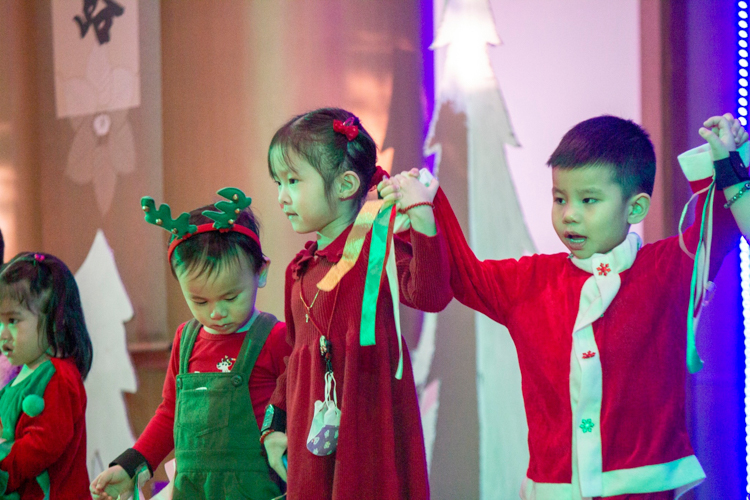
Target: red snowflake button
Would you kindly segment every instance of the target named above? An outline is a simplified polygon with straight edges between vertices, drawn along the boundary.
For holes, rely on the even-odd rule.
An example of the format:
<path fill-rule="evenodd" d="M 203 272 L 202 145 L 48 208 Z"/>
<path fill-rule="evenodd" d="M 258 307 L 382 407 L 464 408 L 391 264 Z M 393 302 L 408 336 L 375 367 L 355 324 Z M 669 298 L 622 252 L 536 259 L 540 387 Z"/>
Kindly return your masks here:
<path fill-rule="evenodd" d="M 597 269 L 599 275 L 602 276 L 602 275 L 606 277 L 609 272 L 611 272 L 611 270 L 608 264 L 606 263 L 602 263 Z"/>

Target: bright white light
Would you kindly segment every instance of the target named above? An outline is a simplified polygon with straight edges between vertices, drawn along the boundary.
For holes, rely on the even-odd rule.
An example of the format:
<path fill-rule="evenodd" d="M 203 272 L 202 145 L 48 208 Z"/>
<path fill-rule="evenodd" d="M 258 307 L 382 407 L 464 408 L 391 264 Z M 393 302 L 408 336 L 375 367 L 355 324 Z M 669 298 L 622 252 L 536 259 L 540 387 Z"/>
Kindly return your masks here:
<path fill-rule="evenodd" d="M 746 438 L 746 456 L 750 459 L 750 350 L 750 247 L 744 237 L 740 239 L 740 263 L 742 304 L 743 310 L 745 344 L 744 348 L 745 356 L 745 396 L 744 400 L 745 404 Z M 746 459 L 747 465 L 747 478 L 750 479 L 750 460 Z M 750 493 L 750 480 L 749 483 L 747 492 Z"/>
<path fill-rule="evenodd" d="M 750 247 L 744 237 L 740 240 L 740 265 L 744 330 L 745 377 L 744 392 L 746 432 L 746 479 L 748 498 L 750 498 Z M 739 1 L 738 5 L 740 9 L 738 14 L 741 19 L 738 24 L 742 29 L 738 32 L 740 39 L 738 43 L 740 48 L 738 53 L 740 57 L 739 62 L 741 67 L 738 72 L 741 77 L 739 81 L 738 114 L 742 115 L 739 120 L 743 127 L 747 125 L 747 109 L 748 102 L 746 98 L 748 94 L 746 77 L 749 75 L 746 69 L 748 53 L 745 49 L 748 45 L 747 40 L 747 32 L 743 29 L 747 27 L 747 22 L 743 20 L 748 18 L 748 5 L 746 1 Z"/>

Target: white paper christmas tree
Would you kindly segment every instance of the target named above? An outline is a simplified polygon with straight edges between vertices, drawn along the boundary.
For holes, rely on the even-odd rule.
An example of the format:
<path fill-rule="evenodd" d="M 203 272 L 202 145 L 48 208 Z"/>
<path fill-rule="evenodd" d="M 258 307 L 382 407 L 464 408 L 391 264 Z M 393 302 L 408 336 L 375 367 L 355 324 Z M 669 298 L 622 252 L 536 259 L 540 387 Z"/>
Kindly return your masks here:
<path fill-rule="evenodd" d="M 432 48 L 441 50 L 438 54 L 445 57 L 436 64 L 437 97 L 429 133 L 425 143 L 425 155 L 436 154 L 435 173 L 439 178 L 441 146 L 436 137 L 441 108 L 465 115 L 466 135 L 467 159 L 469 233 L 467 238 L 478 259 L 518 258 L 535 251 L 518 199 L 508 164 L 506 145 L 520 147 L 511 123 L 510 116 L 489 58 L 488 49 L 490 45 L 501 45 L 489 0 L 447 0 L 440 25 Z M 526 440 L 528 430 L 523 404 L 517 355 L 507 329 L 476 312 L 477 391 L 479 426 L 479 466 L 480 496 L 482 500 L 516 498 L 525 473 L 529 455 Z"/>
<path fill-rule="evenodd" d="M 109 462 L 125 450 L 133 445 L 134 441 L 122 392 L 135 392 L 137 388 L 135 372 L 128 354 L 124 324 L 133 317 L 133 309 L 117 269 L 113 254 L 102 231 L 98 230 L 89 253 L 76 275 L 81 297 L 86 323 L 92 341 L 94 354 L 92 366 L 85 383 L 88 400 L 86 419 L 88 469 L 90 477 L 94 477 L 105 468 Z"/>

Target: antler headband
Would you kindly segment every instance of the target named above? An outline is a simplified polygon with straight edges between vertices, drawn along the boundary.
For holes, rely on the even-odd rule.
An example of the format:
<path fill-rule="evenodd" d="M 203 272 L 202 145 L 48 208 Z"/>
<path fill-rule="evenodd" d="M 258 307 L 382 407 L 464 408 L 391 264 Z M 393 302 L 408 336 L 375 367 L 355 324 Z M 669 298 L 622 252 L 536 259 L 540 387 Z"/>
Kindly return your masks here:
<path fill-rule="evenodd" d="M 197 234 L 213 231 L 227 232 L 232 231 L 241 233 L 249 237 L 261 247 L 258 235 L 249 228 L 239 225 L 235 225 L 236 218 L 243 210 L 251 205 L 251 198 L 247 197 L 240 189 L 229 187 L 220 190 L 216 193 L 230 201 L 220 201 L 214 206 L 221 211 L 206 210 L 201 213 L 215 222 L 203 224 L 197 226 L 189 223 L 189 213 L 184 213 L 172 220 L 170 207 L 165 204 L 160 205 L 157 210 L 153 198 L 146 196 L 141 199 L 141 207 L 145 214 L 144 218 L 148 223 L 159 226 L 169 231 L 174 235 L 168 250 L 168 259 L 170 263 L 175 248 L 187 239 Z"/>

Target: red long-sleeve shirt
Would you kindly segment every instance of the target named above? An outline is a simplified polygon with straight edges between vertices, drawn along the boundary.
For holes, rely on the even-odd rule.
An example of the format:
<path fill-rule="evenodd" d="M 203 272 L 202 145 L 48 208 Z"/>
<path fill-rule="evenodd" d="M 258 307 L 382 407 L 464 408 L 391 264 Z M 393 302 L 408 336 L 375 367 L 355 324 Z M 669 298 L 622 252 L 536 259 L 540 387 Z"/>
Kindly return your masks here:
<path fill-rule="evenodd" d="M 173 344 L 169 365 L 162 393 L 163 399 L 149 423 L 133 447 L 144 456 L 154 471 L 161 462 L 174 448 L 174 436 L 173 432 L 175 413 L 175 378 L 179 371 L 179 355 L 181 334 L 185 324 L 183 323 L 177 330 Z M 286 339 L 286 328 L 284 322 L 279 322 L 272 329 L 257 359 L 250 376 L 248 384 L 255 417 L 260 429 L 268 402 L 276 387 L 278 377 L 285 371 L 285 357 L 291 353 L 291 348 Z M 194 344 L 188 367 L 190 372 L 221 372 L 222 368 L 230 369 L 241 348 L 246 332 L 223 335 L 210 334 L 202 328 Z"/>

